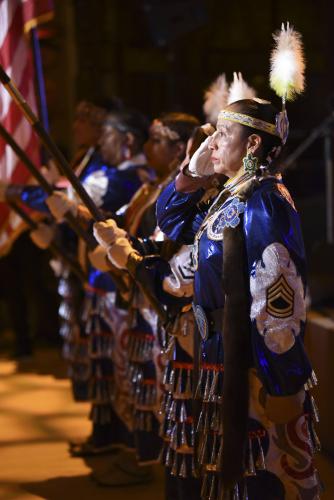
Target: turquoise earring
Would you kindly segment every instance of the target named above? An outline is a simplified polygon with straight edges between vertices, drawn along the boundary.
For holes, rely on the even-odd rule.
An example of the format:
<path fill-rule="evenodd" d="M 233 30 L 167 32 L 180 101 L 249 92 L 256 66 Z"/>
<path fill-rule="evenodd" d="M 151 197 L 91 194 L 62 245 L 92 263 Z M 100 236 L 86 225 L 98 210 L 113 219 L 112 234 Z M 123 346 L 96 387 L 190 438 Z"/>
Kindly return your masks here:
<path fill-rule="evenodd" d="M 255 174 L 259 168 L 259 161 L 257 157 L 253 156 L 252 152 L 250 150 L 243 159 L 243 167 L 245 172 L 251 175 L 255 175 Z"/>

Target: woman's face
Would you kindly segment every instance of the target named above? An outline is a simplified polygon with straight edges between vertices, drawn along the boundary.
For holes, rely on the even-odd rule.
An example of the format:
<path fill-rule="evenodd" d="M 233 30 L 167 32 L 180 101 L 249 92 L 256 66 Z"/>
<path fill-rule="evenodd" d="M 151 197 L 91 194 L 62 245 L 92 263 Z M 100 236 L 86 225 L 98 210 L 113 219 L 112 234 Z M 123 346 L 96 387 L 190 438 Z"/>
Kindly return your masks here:
<path fill-rule="evenodd" d="M 172 141 L 167 137 L 163 136 L 154 126 L 151 126 L 149 132 L 149 138 L 144 146 L 144 152 L 146 156 L 148 164 L 150 167 L 154 168 L 158 176 L 162 176 L 168 173 L 171 164 L 174 160 L 179 158 L 180 152 L 180 141 Z"/>
<path fill-rule="evenodd" d="M 244 133 L 244 127 L 237 123 L 232 122 L 225 120 L 217 127 L 217 131 L 213 135 L 209 148 L 213 151 L 211 157 L 215 173 L 219 174 L 223 174 L 228 177 L 232 177 L 235 176 L 242 166 L 242 160 L 245 156 L 247 152 L 248 137 Z"/>
<path fill-rule="evenodd" d="M 104 160 L 111 165 L 116 166 L 126 160 L 126 152 L 127 148 L 126 143 L 126 134 L 121 133 L 115 128 L 110 125 L 104 125 L 103 128 L 101 137 L 99 141 L 101 154 Z"/>

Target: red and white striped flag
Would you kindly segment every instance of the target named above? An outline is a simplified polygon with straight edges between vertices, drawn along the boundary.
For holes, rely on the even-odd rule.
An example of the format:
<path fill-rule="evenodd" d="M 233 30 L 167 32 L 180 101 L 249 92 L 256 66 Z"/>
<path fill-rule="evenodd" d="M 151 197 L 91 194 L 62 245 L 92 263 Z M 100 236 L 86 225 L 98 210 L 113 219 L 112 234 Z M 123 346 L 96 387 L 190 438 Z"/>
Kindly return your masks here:
<path fill-rule="evenodd" d="M 34 68 L 31 49 L 28 34 L 30 29 L 42 22 L 48 21 L 53 16 L 53 9 L 52 2 L 48 0 L 0 0 L 0 62 L 6 72 L 16 85 L 35 113 L 37 109 L 34 91 Z M 27 121 L 4 87 L 0 86 L 0 119 L 2 124 L 35 164 L 39 165 L 39 144 L 36 136 L 33 132 L 31 126 Z M 30 176 L 29 172 L 8 145 L 0 137 L 0 180 L 20 184 L 25 184 Z M 4 204 L 0 202 L 0 255 L 9 251 L 12 243 L 17 235 L 24 229 L 20 218 Z"/>

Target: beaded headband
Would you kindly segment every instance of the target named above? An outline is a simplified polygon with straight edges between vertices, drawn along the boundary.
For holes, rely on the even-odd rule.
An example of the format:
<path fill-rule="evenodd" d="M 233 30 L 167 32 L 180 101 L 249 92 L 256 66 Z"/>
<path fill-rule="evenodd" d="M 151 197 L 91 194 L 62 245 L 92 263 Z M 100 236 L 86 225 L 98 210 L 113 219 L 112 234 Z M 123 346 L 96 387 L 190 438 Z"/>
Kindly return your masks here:
<path fill-rule="evenodd" d="M 263 131 L 276 136 L 281 137 L 275 125 L 271 123 L 250 116 L 245 114 L 226 110 L 222 110 L 219 114 L 218 118 L 217 127 L 222 124 L 223 120 L 231 121 L 237 123 L 259 130 Z"/>
<path fill-rule="evenodd" d="M 276 115 L 276 124 L 271 123 L 245 114 L 231 111 L 227 110 L 222 110 L 219 114 L 218 118 L 217 127 L 222 124 L 223 120 L 231 121 L 237 123 L 259 130 L 263 131 L 269 134 L 280 138 L 283 144 L 285 144 L 288 134 L 289 128 L 289 124 L 286 111 L 284 110 Z"/>
<path fill-rule="evenodd" d="M 152 124 L 151 126 L 151 130 L 172 141 L 175 141 L 180 140 L 180 135 L 175 131 L 166 125 L 163 124 L 159 119 L 155 119 Z"/>

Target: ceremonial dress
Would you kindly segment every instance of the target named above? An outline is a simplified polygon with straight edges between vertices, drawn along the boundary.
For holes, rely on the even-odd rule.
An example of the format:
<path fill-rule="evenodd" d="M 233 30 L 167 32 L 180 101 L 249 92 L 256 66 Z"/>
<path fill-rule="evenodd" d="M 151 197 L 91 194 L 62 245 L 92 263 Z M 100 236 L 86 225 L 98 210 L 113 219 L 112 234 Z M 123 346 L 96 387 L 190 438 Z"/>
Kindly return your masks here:
<path fill-rule="evenodd" d="M 63 339 L 63 355 L 68 363 L 68 374 L 71 381 L 74 398 L 78 401 L 85 401 L 88 397 L 88 383 L 90 371 L 90 365 L 88 353 L 88 340 L 86 335 L 82 318 L 82 308 L 84 296 L 83 284 L 80 280 L 68 267 L 65 262 L 57 264 L 54 260 L 55 273 L 59 276 L 58 291 L 60 298 L 59 312 L 60 334 Z M 79 153 L 73 162 L 73 168 L 82 183 L 86 178 L 103 167 L 104 163 L 98 151 L 92 147 Z M 50 213 L 45 201 L 48 195 L 40 186 L 28 186 L 19 188 L 15 186 L 16 191 L 20 193 L 19 197 L 22 202 L 31 208 L 39 212 Z M 76 260 L 78 256 L 78 237 L 67 224 L 63 223 L 58 225 L 55 238 L 68 255 Z M 67 188 L 71 196 L 73 196 L 72 188 L 66 183 L 60 182 L 59 190 Z"/>
<path fill-rule="evenodd" d="M 172 240 L 187 244 L 194 243 L 193 259 L 196 270 L 194 281 L 194 309 L 201 334 L 200 369 L 195 398 L 200 402 L 200 410 L 196 425 L 198 444 L 197 451 L 198 465 L 202 481 L 202 499 L 223 498 L 222 465 L 224 434 L 232 429 L 223 429 L 223 414 L 229 411 L 229 404 L 239 394 L 227 394 L 223 400 L 224 360 L 224 326 L 228 320 L 224 316 L 226 292 L 223 271 L 224 229 L 242 229 L 245 251 L 245 259 L 238 264 L 244 270 L 248 285 L 248 315 L 244 327 L 250 345 L 248 377 L 249 399 L 247 429 L 247 443 L 244 459 L 243 476 L 233 488 L 232 499 L 318 499 L 318 480 L 312 457 L 319 445 L 314 428 L 317 414 L 313 398 L 308 392 L 316 380 L 303 346 L 305 326 L 305 257 L 299 218 L 288 191 L 279 179 L 270 175 L 259 182 L 246 199 L 237 194 L 222 193 L 208 206 L 199 204 L 203 194 L 202 188 L 192 193 L 177 192 L 174 181 L 164 190 L 157 203 L 159 228 Z M 271 396 L 282 402 L 298 393 L 303 399 L 305 386 L 306 392 L 304 410 L 286 422 L 279 423 L 272 421 L 266 411 L 266 398 Z M 175 374 L 171 371 L 167 384 L 175 385 Z M 234 378 L 239 378 L 238 366 L 233 367 Z"/>
<path fill-rule="evenodd" d="M 117 335 L 122 337 L 126 324 L 126 314 L 122 314 L 116 306 L 116 289 L 112 277 L 108 273 L 100 271 L 90 266 L 87 284 L 85 288 L 86 293 L 83 316 L 86 325 L 85 329 L 89 339 L 89 354 L 91 361 L 90 388 L 90 395 L 92 403 L 91 418 L 94 424 L 93 431 L 93 442 L 95 447 L 103 447 L 107 445 L 118 445 L 133 446 L 131 434 L 132 425 L 129 407 L 123 396 L 125 391 L 120 391 L 119 384 L 115 384 L 115 376 L 119 381 L 125 375 L 127 362 L 118 349 L 114 353 L 114 346 L 115 342 L 113 330 L 117 330 Z M 152 176 L 151 172 L 145 165 L 145 159 L 143 155 L 138 155 L 130 160 L 122 163 L 116 168 L 104 166 L 85 179 L 84 185 L 97 205 L 102 209 L 109 212 L 115 212 L 128 202 L 143 182 Z"/>

